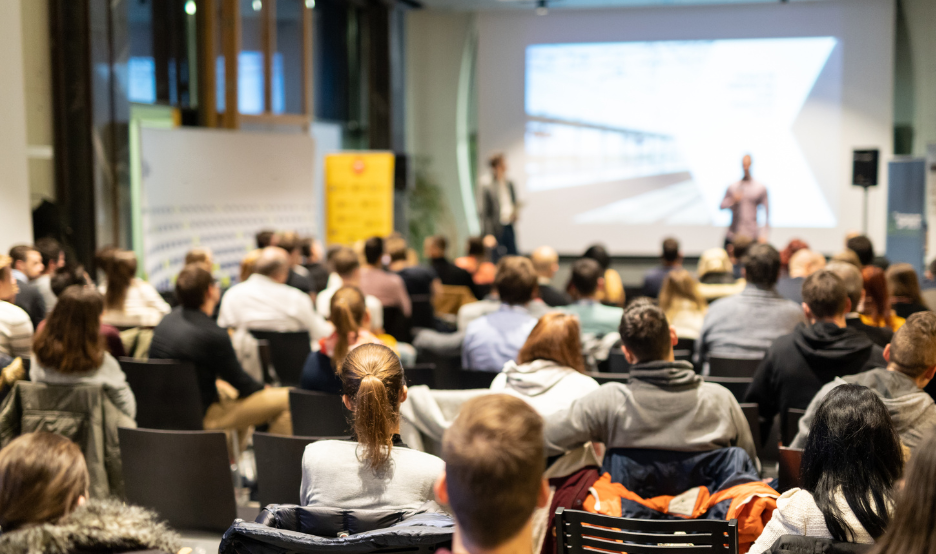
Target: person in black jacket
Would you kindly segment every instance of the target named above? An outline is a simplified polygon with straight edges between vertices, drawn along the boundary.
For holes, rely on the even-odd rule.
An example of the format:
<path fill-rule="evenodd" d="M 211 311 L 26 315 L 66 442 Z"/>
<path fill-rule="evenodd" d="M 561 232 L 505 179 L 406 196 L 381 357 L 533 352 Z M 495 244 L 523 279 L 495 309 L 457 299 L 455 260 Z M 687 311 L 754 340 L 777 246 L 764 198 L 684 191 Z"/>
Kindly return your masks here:
<path fill-rule="evenodd" d="M 238 360 L 227 332 L 216 324 L 210 316 L 220 298 L 220 292 L 209 271 L 199 264 L 190 264 L 182 270 L 176 281 L 176 293 L 181 305 L 164 317 L 154 332 L 149 354 L 150 358 L 188 361 L 193 363 L 204 409 L 204 425 L 206 429 L 245 429 L 250 426 L 268 423 L 271 433 L 290 435 L 292 429 L 287 388 L 266 388 L 244 372 Z M 236 399 L 220 398 L 216 384 L 218 378 L 235 388 L 238 394 Z"/>
<path fill-rule="evenodd" d="M 790 408 L 805 409 L 821 387 L 836 377 L 850 375 L 878 367 L 886 367 L 882 349 L 860 332 L 846 326 L 845 315 L 851 311 L 851 304 L 843 280 L 830 271 L 822 270 L 808 277 L 803 285 L 803 309 L 809 323 L 798 325 L 792 333 L 779 337 L 772 345 L 755 373 L 754 379 L 746 393 L 744 402 L 757 402 L 762 429 L 762 437 L 767 437 L 775 415 L 784 416 Z"/>
<path fill-rule="evenodd" d="M 28 313 L 34 329 L 38 328 L 40 322 L 46 317 L 46 306 L 41 291 L 31 282 L 42 274 L 44 267 L 41 255 L 34 247 L 26 245 L 18 245 L 10 249 L 9 255 L 12 259 L 13 274 L 19 288 L 14 303 Z"/>

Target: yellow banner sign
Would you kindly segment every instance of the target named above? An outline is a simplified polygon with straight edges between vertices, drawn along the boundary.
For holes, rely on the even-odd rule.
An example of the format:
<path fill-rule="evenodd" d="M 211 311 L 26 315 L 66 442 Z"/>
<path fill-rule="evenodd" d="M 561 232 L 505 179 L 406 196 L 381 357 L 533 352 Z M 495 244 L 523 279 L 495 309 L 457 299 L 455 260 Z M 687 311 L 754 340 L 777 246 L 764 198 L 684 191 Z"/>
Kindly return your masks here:
<path fill-rule="evenodd" d="M 334 244 L 351 245 L 357 241 L 376 236 L 385 237 L 393 231 L 394 154 L 387 152 L 347 152 L 325 156 L 325 195 L 326 241 L 329 245 Z"/>

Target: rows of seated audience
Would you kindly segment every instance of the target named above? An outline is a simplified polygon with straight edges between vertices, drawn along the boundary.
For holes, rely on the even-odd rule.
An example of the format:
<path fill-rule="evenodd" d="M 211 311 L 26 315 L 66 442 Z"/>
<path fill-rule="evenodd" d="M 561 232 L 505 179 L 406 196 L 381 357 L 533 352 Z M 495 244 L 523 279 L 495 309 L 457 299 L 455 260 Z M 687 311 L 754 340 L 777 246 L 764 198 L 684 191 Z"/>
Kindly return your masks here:
<path fill-rule="evenodd" d="M 626 289 L 605 248 L 596 244 L 570 263 L 567 283 L 556 283 L 561 259 L 549 245 L 493 263 L 482 237 L 469 239 L 465 255 L 453 258 L 446 236 L 426 237 L 420 258 L 402 236 L 377 237 L 324 251 L 316 241 L 293 232 L 260 231 L 256 249 L 246 253 L 235 283 L 219 282 L 210 249 L 193 248 L 169 291 L 158 291 L 141 277 L 135 253 L 110 247 L 97 252 L 95 276 L 73 262 L 52 238 L 16 247 L 0 259 L 0 368 L 0 384 L 7 396 L 0 410 L 0 430 L 12 415 L 17 378 L 53 386 L 97 385 L 123 425 L 134 427 L 138 403 L 118 360 L 127 358 L 190 361 L 201 402 L 204 429 L 234 432 L 232 459 L 250 449 L 254 428 L 291 436 L 290 390 L 264 369 L 254 332 L 307 333 L 310 351 L 297 386 L 340 397 L 350 416 L 351 437 L 314 441 L 303 451 L 300 496 L 302 505 L 332 509 L 437 512 L 453 517 L 452 553 L 554 552 L 558 538 L 547 529 L 558 506 L 617 517 L 737 519 L 740 552 L 936 552 L 932 507 L 936 492 L 936 405 L 927 387 L 936 375 L 936 314 L 926 306 L 936 291 L 936 260 L 921 277 L 910 264 L 891 264 L 876 255 L 868 237 L 852 235 L 831 261 L 799 239 L 782 249 L 738 235 L 726 248 L 708 249 L 691 268 L 674 237 L 663 240 L 659 266 L 647 272 L 640 287 Z M 98 496 L 95 460 L 84 459 L 80 445 L 41 429 L 19 435 L 0 435 L 0 552 L 180 550 L 179 536 L 150 511 Z M 787 447 L 801 450 L 799 486 L 779 493 L 775 458 L 767 458 L 772 434 L 796 409 L 804 412 Z M 490 375 L 488 388 L 453 391 L 407 385 L 407 369 L 427 360 L 439 371 Z M 746 360 L 752 369 L 741 394 L 718 383 L 716 361 Z M 606 372 L 614 359 L 628 375 Z M 709 480 L 681 487 L 692 474 Z M 740 402 L 757 405 L 754 420 Z"/>

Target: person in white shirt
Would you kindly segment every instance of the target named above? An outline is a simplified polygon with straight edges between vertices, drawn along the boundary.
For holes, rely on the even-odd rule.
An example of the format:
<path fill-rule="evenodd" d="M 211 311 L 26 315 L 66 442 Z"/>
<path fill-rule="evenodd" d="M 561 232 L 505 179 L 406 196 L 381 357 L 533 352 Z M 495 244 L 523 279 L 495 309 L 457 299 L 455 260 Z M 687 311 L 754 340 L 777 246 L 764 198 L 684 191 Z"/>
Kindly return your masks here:
<path fill-rule="evenodd" d="M 100 285 L 100 291 L 105 297 L 104 323 L 118 327 L 155 327 L 171 310 L 169 304 L 163 299 L 152 285 L 136 276 L 138 262 L 135 253 L 131 251 L 119 251 L 114 253 L 112 258 L 106 266 L 107 283 Z"/>
<path fill-rule="evenodd" d="M 760 554 L 769 550 L 782 535 L 795 535 L 831 539 L 841 542 L 870 544 L 883 535 L 889 523 L 896 483 L 902 474 L 903 453 L 899 438 L 887 409 L 876 393 L 860 385 L 846 384 L 838 387 L 828 394 L 816 412 L 803 454 L 801 469 L 803 488 L 790 489 L 777 500 L 777 507 L 763 532 L 750 549 L 749 554 Z"/>
<path fill-rule="evenodd" d="M 334 282 L 330 277 L 327 288 L 317 295 L 316 302 L 316 307 L 319 313 L 326 317 L 330 317 L 330 309 L 331 299 L 335 292 L 344 286 L 351 286 L 360 288 L 361 271 L 360 260 L 355 252 L 349 248 L 343 247 L 331 256 L 331 264 L 340 279 L 341 283 Z M 371 316 L 371 331 L 376 334 L 383 334 L 383 306 L 379 299 L 371 295 L 365 295 L 365 305 Z"/>
<path fill-rule="evenodd" d="M 12 303 L 18 291 L 18 286 L 12 271 L 12 257 L 0 254 L 0 353 L 13 357 L 29 358 L 34 330 L 29 316 L 26 311 Z"/>
<path fill-rule="evenodd" d="M 245 281 L 231 287 L 222 298 L 218 321 L 218 325 L 225 328 L 291 332 L 307 330 L 313 342 L 332 334 L 334 328 L 314 309 L 310 295 L 285 284 L 289 274 L 290 265 L 287 253 L 279 247 L 267 247 L 262 250 L 255 264 L 254 271 Z"/>

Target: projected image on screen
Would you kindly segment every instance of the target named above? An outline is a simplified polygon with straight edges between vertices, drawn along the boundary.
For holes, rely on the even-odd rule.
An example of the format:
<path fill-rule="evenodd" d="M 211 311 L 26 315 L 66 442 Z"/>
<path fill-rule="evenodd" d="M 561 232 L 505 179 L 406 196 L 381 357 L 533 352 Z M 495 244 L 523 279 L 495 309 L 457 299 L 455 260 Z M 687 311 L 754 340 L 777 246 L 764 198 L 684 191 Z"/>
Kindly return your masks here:
<path fill-rule="evenodd" d="M 525 136 L 527 195 L 547 195 L 574 213 L 572 221 L 577 224 L 674 225 L 727 226 L 731 213 L 718 209 L 727 186 L 741 177 L 741 157 L 749 152 L 753 157 L 752 177 L 769 187 L 771 227 L 836 227 L 836 163 L 831 161 L 839 150 L 840 63 L 834 36 L 772 39 L 556 44 L 532 45 L 526 49 Z"/>

